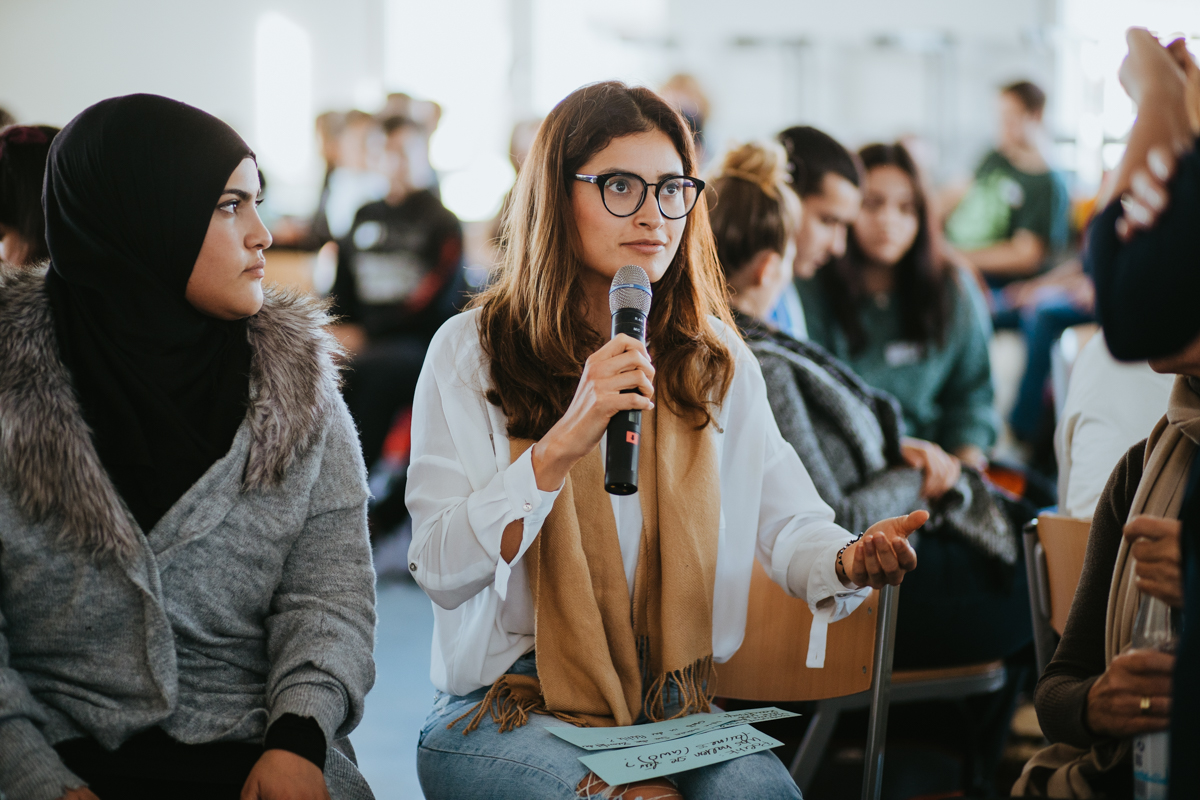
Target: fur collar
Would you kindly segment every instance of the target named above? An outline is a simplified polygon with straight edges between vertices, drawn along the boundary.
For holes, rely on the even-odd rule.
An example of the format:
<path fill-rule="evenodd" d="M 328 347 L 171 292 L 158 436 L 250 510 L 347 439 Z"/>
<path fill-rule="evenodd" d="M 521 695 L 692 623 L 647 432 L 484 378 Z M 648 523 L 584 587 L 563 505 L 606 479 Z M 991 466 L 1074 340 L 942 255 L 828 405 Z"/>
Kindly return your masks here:
<path fill-rule="evenodd" d="M 62 536 L 93 552 L 129 556 L 137 542 L 138 530 L 99 460 L 73 390 L 67 370 L 57 354 L 54 326 L 44 291 L 44 269 L 18 271 L 0 268 L 0 479 L 21 513 L 35 522 L 55 516 L 62 520 Z M 247 416 L 252 441 L 243 479 L 243 492 L 278 484 L 295 458 L 315 443 L 339 390 L 339 375 L 335 360 L 340 347 L 326 328 L 328 305 L 297 293 L 267 287 L 263 308 L 248 324 L 252 353 L 251 398 Z"/>

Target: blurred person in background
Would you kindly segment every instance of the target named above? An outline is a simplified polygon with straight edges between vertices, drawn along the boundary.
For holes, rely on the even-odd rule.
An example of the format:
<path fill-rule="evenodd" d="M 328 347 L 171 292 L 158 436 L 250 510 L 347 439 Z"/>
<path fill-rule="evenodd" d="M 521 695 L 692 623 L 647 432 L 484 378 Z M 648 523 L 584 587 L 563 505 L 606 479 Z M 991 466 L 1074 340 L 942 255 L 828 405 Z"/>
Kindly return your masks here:
<path fill-rule="evenodd" d="M 711 109 L 709 100 L 698 80 L 693 75 L 686 73 L 676 73 L 659 89 L 659 94 L 670 104 L 678 110 L 687 122 L 692 133 L 697 150 L 698 161 L 702 165 L 707 163 L 708 158 L 704 133 L 705 124 Z"/>
<path fill-rule="evenodd" d="M 1016 657 L 1032 641 L 1026 580 L 1016 533 L 1032 513 L 994 495 L 980 473 L 960 463 L 933 443 L 902 436 L 900 407 L 893 397 L 868 385 L 820 345 L 795 339 L 764 321 L 790 279 L 801 203 L 789 187 L 785 154 L 779 146 L 750 143 L 729 151 L 711 187 L 719 199 L 710 213 L 718 257 L 727 280 L 736 323 L 761 366 L 772 411 L 785 440 L 795 448 L 820 495 L 835 511 L 835 522 L 852 531 L 866 528 L 871 520 L 901 515 L 916 507 L 931 511 L 931 519 L 914 542 L 921 568 L 906 576 L 895 645 L 896 669 L 936 668 Z M 965 726 L 973 731 L 982 784 L 962 788 L 986 791 L 998 764 L 1024 672 L 1016 665 L 1005 690 L 995 697 L 974 699 L 967 714 L 923 728 L 957 732 Z M 869 172 L 865 193 L 868 213 L 874 198 Z M 893 722 L 892 735 L 912 734 Z M 962 739 L 951 745 L 960 751 Z"/>
<path fill-rule="evenodd" d="M 793 264 L 793 281 L 788 284 L 768 320 L 773 324 L 796 339 L 807 339 L 805 316 L 797 287 L 814 276 L 819 268 L 834 258 L 845 255 L 848 230 L 858 215 L 862 198 L 860 189 L 861 171 L 857 158 L 830 136 L 812 127 L 792 127 L 778 135 L 788 155 L 788 167 L 793 189 L 802 199 L 801 221 L 795 233 L 796 249 Z"/>
<path fill-rule="evenodd" d="M 359 428 L 366 463 L 373 468 L 398 414 L 409 407 L 429 342 L 442 323 L 457 311 L 464 299 L 462 277 L 463 234 L 459 221 L 430 190 L 412 183 L 412 165 L 423 153 L 424 132 L 419 125 L 404 116 L 385 119 L 384 161 L 390 188 L 385 198 L 361 207 L 340 246 L 332 292 L 339 323 L 333 330 L 350 354 L 351 368 L 346 380 L 345 397 Z M 402 485 L 394 503 L 402 510 Z"/>
<path fill-rule="evenodd" d="M 928 214 L 927 196 L 915 163 L 901 145 L 872 145 L 859 152 L 866 170 L 861 213 L 856 220 L 844 256 L 822 267 L 814 280 L 798 283 L 810 338 L 846 363 L 867 383 L 896 397 L 903 409 L 904 434 L 931 442 L 951 458 L 982 470 L 998 433 L 988 347 L 992 329 L 984 300 L 973 277 L 947 260 Z"/>
<path fill-rule="evenodd" d="M 0 130 L 0 263 L 18 267 L 28 267 L 46 260 L 49 255 L 45 240 L 45 226 L 42 202 L 42 191 L 45 168 L 51 144 L 60 129 L 49 126 L 13 126 Z"/>
<path fill-rule="evenodd" d="M 366 532 L 367 489 L 354 426 L 337 391 L 338 372 L 323 306 L 311 299 L 263 289 L 264 253 L 272 241 L 255 208 L 259 185 L 254 154 L 230 126 L 194 107 L 150 94 L 105 99 L 81 113 L 56 137 L 47 164 L 44 197 L 50 269 L 7 272 L 0 280 L 0 646 L 0 794 L 10 800 L 250 800 L 371 798 L 345 737 L 355 728 L 374 677 L 374 578 Z"/>
<path fill-rule="evenodd" d="M 328 177 L 328 188 L 325 205 L 325 215 L 331 239 L 340 241 L 349 233 L 357 211 L 368 203 L 382 199 L 388 193 L 389 181 L 381 166 L 383 132 L 375 117 L 358 110 L 351 110 L 345 114 L 337 140 L 336 166 Z"/>
<path fill-rule="evenodd" d="M 968 186 L 953 187 L 942 196 L 942 211 L 948 215 L 945 225 L 946 237 L 993 286 L 1001 286 L 1013 280 L 1030 277 L 1040 272 L 1052 257 L 1062 252 L 1068 242 L 1069 197 L 1062 177 L 1050 168 L 1045 154 L 1048 138 L 1043 123 L 1046 95 L 1038 86 L 1026 80 L 1003 87 L 999 96 L 1000 124 L 998 147 L 986 155 Z"/>
<path fill-rule="evenodd" d="M 1020 81 L 1004 87 L 999 94 L 999 139 L 996 149 L 986 154 L 969 185 L 948 188 L 940 197 L 947 239 L 994 290 L 990 294 L 993 323 L 996 328 L 1020 328 L 1027 346 L 1027 361 L 1010 421 L 1014 435 L 1021 441 L 1035 443 L 1040 435 L 1048 445 L 1051 431 L 1046 424 L 1045 384 L 1050 374 L 1050 347 L 1066 327 L 1092 320 L 1090 283 L 1072 260 L 1042 279 L 1029 281 L 1065 255 L 1069 240 L 1070 203 L 1065 181 L 1048 163 L 1049 137 L 1044 126 L 1045 92 L 1030 81 Z"/>
<path fill-rule="evenodd" d="M 1129 50 L 1118 77 L 1138 109 L 1124 155 L 1098 205 L 1104 209 L 1090 225 L 1087 258 L 1096 283 L 1098 311 L 1110 350 L 1116 358 L 1163 360 L 1174 365 L 1170 371 L 1189 373 L 1188 386 L 1194 393 L 1200 389 L 1200 315 L 1195 307 L 1200 288 L 1200 72 L 1183 38 L 1164 46 L 1146 29 L 1133 28 L 1127 34 Z M 1193 459 L 1180 511 L 1183 566 L 1170 573 L 1147 565 L 1143 573 L 1143 553 L 1137 565 L 1139 587 L 1167 602 L 1183 606 L 1183 627 L 1178 644 L 1170 711 L 1170 792 L 1172 800 L 1200 797 L 1200 687 L 1196 680 L 1200 667 L 1200 527 L 1200 460 Z M 1200 437 L 1193 414 L 1167 413 L 1171 424 L 1180 426 L 1194 448 Z M 1174 368 L 1188 362 L 1193 369 Z"/>
<path fill-rule="evenodd" d="M 440 199 L 440 182 L 430 160 L 430 151 L 431 139 L 438 127 L 443 113 L 440 104 L 433 101 L 416 99 L 405 93 L 392 93 L 387 96 L 387 100 L 383 109 L 375 117 L 382 122 L 390 118 L 398 117 L 408 119 L 421 131 L 422 137 L 410 146 L 410 182 L 416 188 L 428 190 Z"/>
<path fill-rule="evenodd" d="M 515 124 L 511 132 L 509 146 L 509 158 L 514 171 L 514 184 L 505 194 L 499 210 L 496 215 L 488 224 L 486 237 L 490 265 L 498 264 L 502 247 L 500 238 L 503 234 L 503 227 L 511 205 L 513 193 L 523 165 L 529 154 L 542 121 L 541 117 L 533 119 L 524 120 Z"/>
<path fill-rule="evenodd" d="M 339 137 L 345 122 L 345 114 L 335 111 L 327 111 L 316 117 L 315 130 L 317 145 L 324 167 L 322 184 L 316 208 L 312 216 L 306 219 L 289 216 L 280 217 L 271 227 L 275 247 L 291 247 L 304 250 L 317 250 L 332 239 L 326 212 L 329 200 L 331 178 L 339 163 L 340 153 Z"/>
<path fill-rule="evenodd" d="M 3 107 L 0 107 L 0 130 L 10 125 L 13 125 L 17 123 L 17 119 L 8 110 Z"/>

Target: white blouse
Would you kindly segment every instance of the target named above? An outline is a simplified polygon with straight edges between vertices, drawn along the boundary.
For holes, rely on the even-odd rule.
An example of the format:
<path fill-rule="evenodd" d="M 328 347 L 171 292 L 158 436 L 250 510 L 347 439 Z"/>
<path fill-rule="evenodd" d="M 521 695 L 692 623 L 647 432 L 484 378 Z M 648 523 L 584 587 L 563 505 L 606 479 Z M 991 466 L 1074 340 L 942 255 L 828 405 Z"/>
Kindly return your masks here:
<path fill-rule="evenodd" d="M 512 463 L 504 413 L 484 398 L 491 379 L 479 341 L 477 310 L 452 317 L 433 338 L 418 382 L 413 409 L 411 462 L 405 498 L 413 520 L 413 539 L 409 552 L 410 572 L 435 604 L 431 680 L 439 690 L 459 696 L 495 682 L 523 654 L 534 648 L 534 609 L 523 559 L 559 494 L 537 488 L 529 450 Z M 793 596 L 807 600 L 815 616 L 809 651 L 809 667 L 823 665 L 825 625 L 849 615 L 869 593 L 839 580 L 835 568 L 836 553 L 851 537 L 833 522 L 834 512 L 821 500 L 793 448 L 781 437 L 769 406 L 758 362 L 736 334 L 714 318 L 712 324 L 735 357 L 735 377 L 717 416 L 721 504 L 713 617 L 713 654 L 718 663 L 730 659 L 743 640 L 753 562 L 756 557 L 773 580 Z M 642 527 L 640 504 L 635 496 L 613 498 L 613 508 L 627 579 L 632 586 Z M 507 523 L 524 518 L 524 533 L 517 556 L 508 564 L 500 556 L 501 538 Z"/>

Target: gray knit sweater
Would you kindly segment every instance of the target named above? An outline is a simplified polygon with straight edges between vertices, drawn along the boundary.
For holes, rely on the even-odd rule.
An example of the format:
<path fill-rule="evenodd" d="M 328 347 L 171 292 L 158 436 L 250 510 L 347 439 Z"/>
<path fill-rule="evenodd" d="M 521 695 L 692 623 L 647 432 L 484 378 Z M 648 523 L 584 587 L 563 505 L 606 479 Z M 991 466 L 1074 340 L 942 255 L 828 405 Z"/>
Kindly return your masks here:
<path fill-rule="evenodd" d="M 325 776 L 333 798 L 369 798 L 372 794 L 347 754 L 345 738 L 361 718 L 364 697 L 373 683 L 374 581 L 365 517 L 367 490 L 356 432 L 337 391 L 336 346 L 326 332 L 324 308 L 300 297 L 273 293 L 248 328 L 253 352 L 250 409 L 230 449 L 146 535 L 138 529 L 99 462 L 56 348 L 41 273 L 0 273 L 0 794 L 10 800 L 51 800 L 83 782 L 64 767 L 51 745 L 84 734 L 113 749 L 134 734 L 155 725 L 180 742 L 261 741 L 269 723 L 286 713 L 315 718 L 330 743 Z"/>
<path fill-rule="evenodd" d="M 931 506 L 921 495 L 922 473 L 906 464 L 900 454 L 900 409 L 893 397 L 868 385 L 834 357 L 814 343 L 798 341 L 741 313 L 734 315 L 749 346 L 760 362 L 772 411 L 783 436 L 797 451 L 822 499 L 834 509 L 838 525 L 860 533 L 879 520 L 924 508 L 933 513 L 924 530 L 957 535 L 1011 566 L 1016 560 L 1016 541 L 1008 521 L 996 505 L 978 473 L 965 467 L 957 484 Z"/>

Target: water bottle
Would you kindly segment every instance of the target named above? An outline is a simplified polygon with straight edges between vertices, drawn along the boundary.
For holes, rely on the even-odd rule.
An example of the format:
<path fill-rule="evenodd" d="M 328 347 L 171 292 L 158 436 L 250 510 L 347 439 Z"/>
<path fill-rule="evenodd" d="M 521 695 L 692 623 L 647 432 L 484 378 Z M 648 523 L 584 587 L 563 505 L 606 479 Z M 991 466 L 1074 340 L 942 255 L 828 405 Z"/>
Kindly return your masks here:
<path fill-rule="evenodd" d="M 1169 732 L 1163 731 L 1138 735 L 1132 742 L 1134 774 L 1134 800 L 1168 800 L 1169 759 Z M 1159 599 L 1146 595 L 1141 599 L 1135 621 L 1131 644 L 1136 649 L 1157 649 L 1171 654 L 1175 651 L 1178 629 L 1171 607 Z"/>

